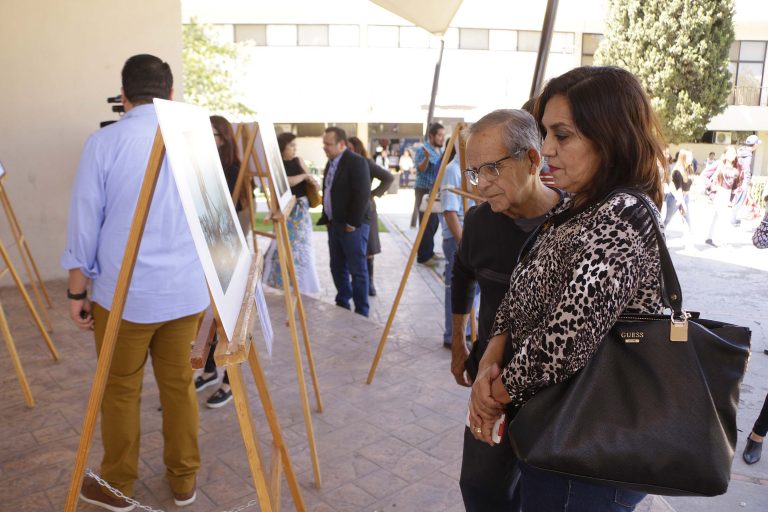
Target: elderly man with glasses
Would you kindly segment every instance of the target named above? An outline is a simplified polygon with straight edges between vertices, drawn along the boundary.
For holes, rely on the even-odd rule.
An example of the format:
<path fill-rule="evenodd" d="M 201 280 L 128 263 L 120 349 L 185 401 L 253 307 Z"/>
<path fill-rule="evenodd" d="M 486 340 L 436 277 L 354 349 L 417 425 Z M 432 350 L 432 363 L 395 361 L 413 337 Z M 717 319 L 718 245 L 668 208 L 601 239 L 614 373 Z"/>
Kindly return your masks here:
<path fill-rule="evenodd" d="M 549 213 L 563 198 L 563 193 L 544 185 L 540 178 L 542 159 L 540 154 L 541 136 L 538 125 L 531 115 L 521 110 L 497 110 L 485 116 L 469 128 L 466 152 L 468 168 L 464 173 L 486 202 L 469 210 L 466 215 L 462 237 L 454 260 L 451 285 L 452 331 L 452 357 L 451 370 L 458 384 L 469 387 L 479 372 L 478 366 L 486 348 L 495 313 L 504 296 L 521 247 L 534 229 L 546 219 Z M 491 447 L 473 438 L 470 429 L 477 426 L 466 425 L 460 483 L 466 511 L 519 511 L 519 497 L 516 490 L 518 472 L 516 459 L 506 438 Z M 469 352 L 463 339 L 477 283 L 481 289 L 477 341 Z M 509 420 L 517 411 L 509 407 L 505 413 Z"/>

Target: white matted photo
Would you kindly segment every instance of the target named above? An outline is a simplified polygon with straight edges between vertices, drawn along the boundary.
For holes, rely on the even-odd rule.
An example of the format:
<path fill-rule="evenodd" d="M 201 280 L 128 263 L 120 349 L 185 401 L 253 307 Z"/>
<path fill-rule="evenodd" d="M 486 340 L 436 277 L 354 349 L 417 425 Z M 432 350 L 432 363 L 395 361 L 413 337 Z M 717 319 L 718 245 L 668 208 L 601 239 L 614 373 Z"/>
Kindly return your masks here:
<path fill-rule="evenodd" d="M 281 212 L 285 211 L 286 207 L 292 196 L 284 166 L 281 153 L 279 148 L 273 123 L 260 116 L 257 124 L 258 128 L 258 134 L 255 143 L 255 148 L 261 169 L 268 169 L 273 183 L 274 183 L 276 199 Z"/>
<path fill-rule="evenodd" d="M 155 99 L 154 102 L 171 169 L 177 186 L 185 213 L 216 309 L 227 337 L 231 340 L 244 295 L 251 259 L 251 255 L 242 232 L 228 188 L 215 143 L 207 109 L 179 102 Z"/>

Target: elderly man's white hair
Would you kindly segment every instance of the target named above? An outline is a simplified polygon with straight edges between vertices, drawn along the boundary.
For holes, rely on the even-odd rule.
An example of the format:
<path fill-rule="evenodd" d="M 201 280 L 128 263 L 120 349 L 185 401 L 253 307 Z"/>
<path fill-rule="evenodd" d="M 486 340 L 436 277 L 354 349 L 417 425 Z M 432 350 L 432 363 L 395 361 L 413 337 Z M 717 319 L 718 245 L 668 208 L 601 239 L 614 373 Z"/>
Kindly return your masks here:
<path fill-rule="evenodd" d="M 500 125 L 502 126 L 502 141 L 510 156 L 520 150 L 534 149 L 539 153 L 541 152 L 542 138 L 538 124 L 531 114 L 523 110 L 515 109 L 499 109 L 485 115 L 467 129 L 466 136 L 468 138 L 475 134 Z"/>

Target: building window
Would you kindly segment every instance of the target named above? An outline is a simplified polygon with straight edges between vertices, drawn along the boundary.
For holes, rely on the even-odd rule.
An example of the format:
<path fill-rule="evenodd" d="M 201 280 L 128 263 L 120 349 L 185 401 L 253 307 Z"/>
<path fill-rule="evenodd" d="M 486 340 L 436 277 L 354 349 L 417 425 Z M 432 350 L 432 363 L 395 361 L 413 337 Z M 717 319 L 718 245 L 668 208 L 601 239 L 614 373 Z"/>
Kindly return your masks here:
<path fill-rule="evenodd" d="M 333 47 L 356 47 L 360 45 L 359 26 L 357 25 L 330 25 L 329 30 L 329 44 Z"/>
<path fill-rule="evenodd" d="M 373 47 L 383 47 L 396 48 L 399 44 L 399 27 L 395 26 L 388 26 L 370 25 L 368 28 L 368 46 Z"/>
<path fill-rule="evenodd" d="M 566 32 L 553 32 L 550 47 L 550 53 L 555 53 L 572 54 L 574 50 L 574 33 Z"/>
<path fill-rule="evenodd" d="M 538 52 L 541 35 L 541 31 L 518 31 L 518 51 L 525 52 Z"/>
<path fill-rule="evenodd" d="M 489 29 L 460 28 L 459 33 L 459 49 L 482 50 L 489 50 Z"/>
<path fill-rule="evenodd" d="M 582 49 L 581 66 L 589 66 L 593 65 L 594 59 L 594 55 L 596 52 L 599 45 L 603 38 L 603 34 L 598 34 L 584 33 L 582 36 Z"/>
<path fill-rule="evenodd" d="M 429 33 L 420 27 L 413 27 L 401 26 L 399 29 L 399 46 L 403 48 L 429 48 Z"/>
<path fill-rule="evenodd" d="M 728 101 L 732 105 L 745 105 L 758 106 L 762 104 L 763 89 L 762 84 L 766 55 L 766 41 L 736 41 L 731 45 L 729 69 L 732 75 L 733 89 Z"/>
<path fill-rule="evenodd" d="M 297 46 L 297 25 L 267 25 L 266 30 L 266 38 L 268 46 Z"/>
<path fill-rule="evenodd" d="M 258 46 L 264 46 L 267 44 L 266 29 L 266 25 L 246 24 L 234 25 L 234 42 L 248 42 Z"/>
<path fill-rule="evenodd" d="M 489 32 L 489 49 L 493 51 L 517 51 L 517 32 L 512 30 L 501 30 L 491 29 Z"/>
<path fill-rule="evenodd" d="M 329 46 L 329 38 L 328 25 L 298 25 L 298 46 Z"/>

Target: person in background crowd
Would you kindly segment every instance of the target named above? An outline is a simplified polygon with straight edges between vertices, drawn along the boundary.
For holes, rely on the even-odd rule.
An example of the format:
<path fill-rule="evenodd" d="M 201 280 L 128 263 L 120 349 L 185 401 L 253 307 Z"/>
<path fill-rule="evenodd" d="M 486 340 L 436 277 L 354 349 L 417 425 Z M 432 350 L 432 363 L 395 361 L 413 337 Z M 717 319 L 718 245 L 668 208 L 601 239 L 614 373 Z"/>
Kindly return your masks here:
<path fill-rule="evenodd" d="M 214 115 L 210 117 L 212 129 L 218 152 L 230 194 L 234 192 L 240 169 L 241 163 L 237 153 L 237 144 L 235 140 L 234 130 L 231 124 L 225 117 Z M 242 203 L 242 198 L 235 199 L 235 207 L 244 234 L 247 235 L 250 229 L 250 219 L 247 218 L 247 211 Z M 247 178 L 241 187 L 249 189 L 249 193 L 252 193 L 252 188 L 250 184 L 250 179 Z"/>
<path fill-rule="evenodd" d="M 317 294 L 320 290 L 319 281 L 316 268 L 312 237 L 313 230 L 306 190 L 307 182 L 316 180 L 310 174 L 305 164 L 296 154 L 296 134 L 285 132 L 278 135 L 277 139 L 291 192 L 296 198 L 296 203 L 288 216 L 287 223 L 290 244 L 293 255 L 296 277 L 300 293 L 309 294 Z M 263 281 L 268 285 L 275 288 L 282 288 L 284 276 L 280 267 L 276 241 L 272 240 L 265 255 L 265 267 Z"/>
<path fill-rule="evenodd" d="M 710 151 L 709 156 L 714 159 L 710 162 L 708 157 L 707 164 L 701 174 L 704 179 L 704 195 L 710 203 L 714 201 L 717 189 L 713 179 L 719 165 L 720 159 L 715 157 L 715 153 Z"/>
<path fill-rule="evenodd" d="M 665 196 L 666 208 L 666 213 L 664 221 L 665 228 L 677 212 L 681 214 L 685 220 L 690 235 L 691 229 L 689 207 L 689 193 L 693 180 L 693 168 L 692 164 L 693 156 L 691 151 L 682 148 L 678 153 L 678 158 L 671 172 L 671 176 L 667 179 L 668 191 Z"/>
<path fill-rule="evenodd" d="M 437 176 L 443 154 L 443 145 L 445 141 L 445 128 L 439 123 L 432 123 L 428 129 L 427 142 L 418 148 L 414 157 L 417 173 L 415 188 L 415 207 L 419 214 L 419 222 L 425 222 L 420 207 L 423 197 L 431 192 Z M 439 223 L 438 214 L 431 213 L 426 221 L 427 226 L 417 252 L 417 263 L 432 265 L 436 264 L 434 249 L 434 239 Z"/>
<path fill-rule="evenodd" d="M 727 146 L 711 179 L 714 196 L 713 200 L 714 210 L 707 237 L 705 243 L 713 247 L 718 247 L 714 240 L 715 240 L 722 222 L 728 216 L 728 209 L 731 204 L 733 192 L 737 187 L 737 182 L 741 173 L 736 150 L 734 146 Z"/>
<path fill-rule="evenodd" d="M 237 154 L 237 148 L 232 126 L 227 119 L 221 116 L 215 115 L 210 117 L 211 126 L 222 166 L 230 194 L 234 192 L 241 164 Z M 214 385 L 218 382 L 218 374 L 214 356 L 215 349 L 217 342 L 217 337 L 215 335 L 203 372 L 194 380 L 195 388 L 197 392 Z M 220 387 L 206 400 L 206 407 L 211 408 L 218 408 L 224 406 L 232 400 L 232 395 L 227 373 L 225 370 Z M 247 229 L 244 221 L 250 222 L 246 216 L 240 216 L 241 226 L 245 234 Z M 239 197 L 235 205 L 238 214 L 243 211 Z"/>
<path fill-rule="evenodd" d="M 337 292 L 335 300 L 337 306 L 350 309 L 349 300 L 353 300 L 356 313 L 367 317 L 369 312 L 368 293 L 369 282 L 366 256 L 369 231 L 368 219 L 370 206 L 371 180 L 366 160 L 348 149 L 347 133 L 339 127 L 326 128 L 323 138 L 323 149 L 328 159 L 323 178 L 323 212 L 317 225 L 328 225 L 328 236 L 331 272 Z"/>
<path fill-rule="evenodd" d="M 743 454 L 743 458 L 746 463 L 751 465 L 756 463 L 760 460 L 763 443 L 765 437 L 768 433 L 768 395 L 767 395 L 758 417 L 747 439 Z M 753 243 L 757 248 L 764 249 L 768 248 L 768 212 L 767 212 L 753 235 Z M 764 350 L 764 354 L 768 355 L 768 350 Z M 763 199 L 768 201 L 768 195 Z"/>
<path fill-rule="evenodd" d="M 400 171 L 400 186 L 408 186 L 410 181 L 410 176 L 412 172 L 414 165 L 410 149 L 406 149 L 400 157 L 398 164 Z"/>
<path fill-rule="evenodd" d="M 718 159 L 717 161 L 716 153 L 714 152 L 709 152 L 708 155 L 707 159 L 705 162 L 702 170 L 702 174 L 712 167 L 717 165 Z"/>
<path fill-rule="evenodd" d="M 756 135 L 750 135 L 746 140 L 744 145 L 737 148 L 737 156 L 739 161 L 740 171 L 740 175 L 735 185 L 734 195 L 732 203 L 731 220 L 731 224 L 735 226 L 739 226 L 741 222 L 739 216 L 741 207 L 749 200 L 749 194 L 751 186 L 753 159 L 757 146 L 762 143 Z"/>
<path fill-rule="evenodd" d="M 444 299 L 445 317 L 443 341 L 443 347 L 451 349 L 452 343 L 451 281 L 455 255 L 461 242 L 464 218 L 463 196 L 453 193 L 448 189 L 462 189 L 459 156 L 454 147 L 450 150 L 448 163 L 445 170 L 440 187 L 440 194 L 443 212 L 440 216 L 440 222 L 442 229 L 442 246 L 445 257 L 444 282 Z M 471 207 L 475 202 L 470 200 L 468 203 Z"/>
<path fill-rule="evenodd" d="M 366 159 L 372 183 L 374 179 L 379 180 L 379 185 L 371 191 L 369 217 L 369 233 L 367 247 L 367 264 L 369 281 L 368 296 L 376 296 L 377 293 L 374 284 L 374 255 L 381 253 L 381 246 L 378 227 L 378 219 L 376 207 L 375 197 L 381 197 L 386 193 L 394 180 L 394 176 L 385 168 L 381 167 L 369 158 L 367 151 L 361 140 L 357 137 L 350 137 L 348 141 L 349 143 L 349 149 Z"/>
<path fill-rule="evenodd" d="M 374 163 L 383 169 L 388 170 L 389 166 L 389 162 L 388 160 L 389 156 L 388 151 L 380 146 L 377 146 L 375 155 L 374 159 Z"/>

